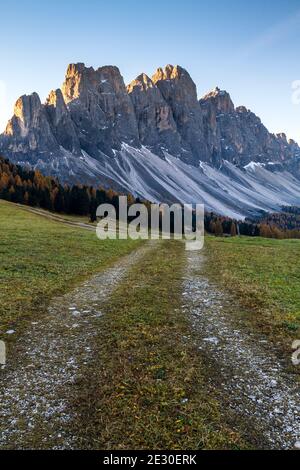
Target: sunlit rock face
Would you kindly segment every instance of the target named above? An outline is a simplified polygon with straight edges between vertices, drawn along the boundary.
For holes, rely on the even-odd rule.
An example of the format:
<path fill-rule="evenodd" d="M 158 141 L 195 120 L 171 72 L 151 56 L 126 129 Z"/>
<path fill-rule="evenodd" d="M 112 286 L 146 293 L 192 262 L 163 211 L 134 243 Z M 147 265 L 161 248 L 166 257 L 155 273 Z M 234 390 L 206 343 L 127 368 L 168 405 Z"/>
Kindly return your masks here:
<path fill-rule="evenodd" d="M 43 152 L 47 153 L 51 150 L 58 150 L 58 144 L 54 137 L 44 108 L 37 93 L 30 95 L 25 95 L 19 98 L 16 103 L 14 109 L 14 115 L 8 123 L 5 131 L 1 139 L 0 144 L 4 149 L 11 156 L 27 153 L 33 155 L 39 152 Z"/>
<path fill-rule="evenodd" d="M 220 167 L 223 158 L 238 165 L 245 165 L 251 161 L 266 163 L 270 161 L 284 163 L 299 153 L 299 147 L 294 141 L 287 141 L 285 134 L 272 135 L 268 132 L 257 116 L 242 106 L 235 108 L 229 94 L 217 87 L 198 101 L 196 86 L 188 72 L 180 66 L 167 65 L 163 68 L 158 68 L 151 79 L 145 74 L 141 74 L 126 87 L 118 68 L 114 66 L 106 66 L 95 69 L 80 63 L 68 65 L 64 83 L 61 90 L 51 91 L 44 106 L 36 93 L 21 97 L 16 103 L 13 117 L 8 123 L 5 133 L 0 139 L 0 149 L 16 160 L 25 155 L 30 162 L 41 158 L 46 161 L 48 155 L 58 154 L 62 149 L 80 157 L 82 150 L 97 160 L 103 153 L 111 157 L 120 150 L 123 142 L 139 149 L 142 144 L 161 157 L 167 152 L 189 164 L 198 165 L 201 160 Z"/>
<path fill-rule="evenodd" d="M 297 202 L 298 194 L 293 177 L 300 178 L 300 150 L 297 143 L 287 139 L 284 134 L 271 135 L 256 115 L 243 106 L 235 107 L 230 96 L 226 91 L 215 88 L 199 100 L 195 84 L 187 71 L 183 67 L 170 65 L 157 69 L 151 79 L 143 72 L 126 87 L 118 67 L 106 66 L 95 69 L 78 63 L 69 65 L 62 88 L 51 92 L 43 105 L 38 95 L 22 96 L 16 103 L 13 116 L 0 138 L 0 153 L 17 163 L 33 165 L 47 173 L 59 176 L 62 181 L 100 184 L 132 192 L 137 195 L 155 200 L 176 200 L 192 202 L 201 199 L 210 207 L 232 214 L 238 205 L 240 214 L 271 207 L 278 208 L 278 202 Z M 260 200 L 255 197 L 255 191 L 248 193 L 249 180 L 242 177 L 245 171 L 254 179 L 261 179 L 262 195 Z M 236 196 L 246 187 L 242 204 Z M 225 185 L 225 177 L 233 186 L 233 193 L 229 198 L 230 186 Z M 292 180 L 282 180 L 286 172 L 290 172 Z M 222 199 L 223 205 L 217 203 Z M 286 191 L 286 197 L 281 197 Z"/>
<path fill-rule="evenodd" d="M 126 142 L 136 146 L 139 146 L 138 128 L 132 102 L 128 95 L 123 79 L 118 68 L 113 66 L 100 67 L 96 70 L 86 67 L 82 64 L 70 64 L 67 70 L 65 81 L 62 87 L 62 92 L 69 109 L 71 117 L 76 126 L 81 148 L 96 158 L 100 151 L 112 155 L 112 149 L 120 149 L 121 142 Z"/>
<path fill-rule="evenodd" d="M 186 70 L 179 66 L 167 65 L 164 69 L 160 68 L 156 71 L 152 78 L 153 81 L 160 90 L 163 97 L 170 107 L 174 118 L 179 136 L 182 143 L 181 157 L 184 161 L 196 164 L 200 161 L 209 161 L 210 157 L 208 153 L 207 145 L 204 136 L 203 116 L 197 98 L 197 92 L 195 84 Z"/>

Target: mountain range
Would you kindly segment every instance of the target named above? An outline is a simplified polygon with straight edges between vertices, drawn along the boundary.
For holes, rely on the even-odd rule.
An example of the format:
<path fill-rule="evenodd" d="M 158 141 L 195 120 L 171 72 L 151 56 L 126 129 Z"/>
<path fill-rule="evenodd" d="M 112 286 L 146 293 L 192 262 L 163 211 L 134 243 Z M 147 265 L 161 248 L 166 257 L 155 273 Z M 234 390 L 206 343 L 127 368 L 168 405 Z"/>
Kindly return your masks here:
<path fill-rule="evenodd" d="M 122 191 L 130 192 L 136 196 L 157 202 L 205 203 L 207 210 L 239 219 L 264 212 L 279 211 L 281 206 L 300 205 L 300 148 L 294 140 L 287 140 L 285 134 L 271 134 L 255 114 L 243 106 L 235 107 L 228 92 L 216 88 L 199 100 L 195 84 L 186 70 L 179 66 L 168 65 L 158 69 L 150 79 L 146 74 L 141 74 L 126 87 L 118 67 L 106 66 L 95 69 L 78 62 L 68 66 L 64 83 L 61 88 L 50 92 L 46 102 L 42 103 L 37 93 L 20 97 L 15 104 L 14 113 L 0 139 L 0 153 L 15 163 L 40 169 L 43 173 L 58 177 L 62 182 L 100 185 Z"/>

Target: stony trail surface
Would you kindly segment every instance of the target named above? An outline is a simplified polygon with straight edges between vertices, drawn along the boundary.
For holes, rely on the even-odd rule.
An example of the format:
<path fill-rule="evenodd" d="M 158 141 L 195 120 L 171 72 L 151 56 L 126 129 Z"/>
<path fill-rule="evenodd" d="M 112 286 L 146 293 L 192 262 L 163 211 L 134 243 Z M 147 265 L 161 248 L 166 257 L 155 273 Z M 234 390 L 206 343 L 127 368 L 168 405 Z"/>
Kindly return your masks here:
<path fill-rule="evenodd" d="M 151 243 L 144 245 L 120 260 L 110 268 L 92 278 L 68 293 L 53 300 L 44 315 L 32 322 L 31 326 L 13 345 L 12 358 L 8 355 L 7 364 L 0 369 L 1 378 L 0 391 L 0 449 L 26 449 L 30 448 L 73 449 L 79 447 L 80 430 L 74 430 L 72 425 L 76 412 L 70 404 L 74 398 L 76 383 L 80 377 L 82 367 L 93 361 L 93 340 L 99 332 L 99 319 L 104 313 L 101 308 L 115 288 L 133 265 L 140 262 L 147 251 L 151 249 Z"/>
<path fill-rule="evenodd" d="M 13 357 L 8 356 L 7 365 L 0 370 L 1 379 L 0 390 L 0 449 L 26 449 L 30 448 L 71 449 L 81 448 L 81 432 L 74 425 L 77 421 L 75 402 L 80 381 L 84 380 L 84 372 L 90 363 L 94 367 L 96 355 L 95 340 L 99 334 L 105 305 L 114 289 L 124 278 L 133 265 L 141 262 L 147 251 L 152 249 L 152 243 L 148 243 L 129 255 L 119 260 L 115 265 L 90 279 L 68 293 L 54 299 L 42 317 L 35 320 L 25 334 L 13 343 Z M 206 360 L 207 369 L 210 375 L 207 387 L 218 391 L 220 404 L 232 427 L 243 434 L 257 448 L 292 449 L 300 438 L 300 417 L 299 382 L 296 374 L 292 375 L 287 371 L 286 358 L 281 358 L 265 337 L 246 331 L 242 321 L 234 311 L 237 307 L 229 296 L 208 280 L 205 274 L 205 253 L 192 251 L 186 253 L 186 270 L 183 281 L 183 297 L 182 311 L 188 316 L 193 331 L 191 337 Z"/>
<path fill-rule="evenodd" d="M 230 417 L 232 423 L 236 423 L 238 430 L 245 428 L 245 433 L 251 435 L 256 448 L 287 449 L 293 449 L 300 441 L 300 384 L 297 375 L 288 373 L 285 358 L 279 358 L 274 348 L 267 339 L 250 332 L 246 332 L 241 319 L 237 320 L 233 311 L 236 307 L 233 300 L 205 277 L 205 254 L 201 252 L 186 252 L 186 270 L 184 282 L 183 301 L 183 310 L 190 319 L 195 337 L 196 344 L 200 351 L 206 358 L 211 378 L 211 386 L 219 388 L 221 401 L 225 411 Z"/>

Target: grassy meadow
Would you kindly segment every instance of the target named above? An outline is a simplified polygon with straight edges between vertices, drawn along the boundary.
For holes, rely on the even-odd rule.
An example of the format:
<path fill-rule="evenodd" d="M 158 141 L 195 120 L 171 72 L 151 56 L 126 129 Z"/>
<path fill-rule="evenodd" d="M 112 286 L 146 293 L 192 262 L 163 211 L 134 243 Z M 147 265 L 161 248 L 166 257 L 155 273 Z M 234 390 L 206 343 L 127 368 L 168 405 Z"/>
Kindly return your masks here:
<path fill-rule="evenodd" d="M 241 311 L 246 323 L 252 328 L 254 327 L 276 339 L 280 337 L 285 338 L 289 343 L 290 338 L 298 338 L 300 333 L 300 240 L 281 240 L 245 237 L 225 238 L 206 237 L 206 246 L 205 251 L 207 258 L 206 270 L 212 280 L 220 284 L 234 295 L 240 301 Z"/>
<path fill-rule="evenodd" d="M 225 420 L 218 398 L 210 387 L 207 363 L 195 346 L 189 320 L 182 313 L 182 282 L 185 266 L 184 244 L 178 241 L 161 241 L 150 247 L 141 262 L 133 265 L 103 306 L 104 316 L 99 319 L 99 332 L 95 339 L 94 349 L 97 353 L 91 363 L 85 365 L 75 385 L 78 393 L 72 406 L 78 411 L 74 431 L 80 430 L 83 448 L 118 449 L 132 448 L 139 449 L 231 449 L 250 448 L 251 444 Z M 68 290 L 81 281 L 109 266 L 119 258 L 139 246 L 142 242 L 127 240 L 115 240 L 99 241 L 93 231 L 72 227 L 30 212 L 10 203 L 0 201 L 0 224 L 1 232 L 0 255 L 0 339 L 8 340 L 7 329 L 14 329 L 18 335 L 26 325 L 42 314 L 52 297 Z M 204 273 L 211 281 L 230 293 L 234 308 L 233 313 L 243 317 L 246 328 L 265 333 L 276 342 L 283 340 L 290 347 L 289 339 L 299 337 L 300 325 L 300 240 L 278 240 L 244 237 L 218 238 L 207 236 L 204 251 L 205 258 Z"/>
<path fill-rule="evenodd" d="M 69 227 L 53 220 L 47 219 L 8 202 L 0 201 L 0 225 L 1 233 L 0 256 L 0 336 L 8 329 L 20 328 L 21 322 L 26 321 L 43 309 L 51 297 L 70 288 L 81 280 L 106 267 L 118 258 L 138 246 L 140 242 L 128 240 L 100 242 L 93 233 L 76 227 Z M 300 326 L 300 240 L 280 240 L 244 237 L 226 238 L 218 238 L 207 236 L 205 250 L 207 261 L 205 270 L 209 277 L 235 295 L 240 301 L 245 322 L 275 336 L 298 337 Z M 69 217 L 68 219 L 87 223 L 86 218 Z"/>
<path fill-rule="evenodd" d="M 75 284 L 110 265 L 119 257 L 128 253 L 138 246 L 139 242 L 129 240 L 113 241 L 115 240 L 99 241 L 94 232 L 74 227 L 69 227 L 62 224 L 31 213 L 13 204 L 0 200 L 0 228 L 1 232 L 0 257 L 0 337 L 5 334 L 8 329 L 14 329 L 19 332 L 26 321 L 30 321 L 44 310 L 50 298 L 55 295 L 70 289 Z"/>

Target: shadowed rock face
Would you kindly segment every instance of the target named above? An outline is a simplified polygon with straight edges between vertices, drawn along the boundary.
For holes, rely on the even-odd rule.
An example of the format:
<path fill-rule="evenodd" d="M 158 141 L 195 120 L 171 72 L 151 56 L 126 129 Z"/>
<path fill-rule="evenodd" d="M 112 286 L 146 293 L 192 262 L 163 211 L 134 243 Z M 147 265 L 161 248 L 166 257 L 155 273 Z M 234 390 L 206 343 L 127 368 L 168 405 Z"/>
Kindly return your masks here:
<path fill-rule="evenodd" d="M 268 162 L 286 162 L 296 154 L 299 153 L 299 146 L 292 141 L 288 143 L 285 134 L 280 134 L 276 135 L 270 134 L 257 116 L 243 106 L 235 108 L 228 93 L 217 88 L 202 98 L 199 102 L 204 118 L 205 139 L 209 147 L 209 153 L 212 157 L 211 163 L 218 164 L 224 159 L 232 162 L 238 165 L 247 165 L 250 161 L 267 163 Z"/>
<path fill-rule="evenodd" d="M 127 91 L 132 101 L 137 122 L 140 142 L 144 145 L 150 147 L 155 153 L 162 154 L 162 149 L 168 149 L 176 155 L 180 156 L 179 150 L 181 146 L 181 140 L 178 134 L 176 123 L 174 119 L 172 109 L 164 99 L 160 90 L 147 75 L 141 74 L 127 86 Z"/>
<path fill-rule="evenodd" d="M 103 177 L 112 185 L 118 180 L 117 188 L 126 187 L 129 180 L 133 186 L 132 191 L 145 196 L 144 188 L 153 185 L 154 192 L 147 193 L 159 200 L 165 192 L 135 159 L 134 168 L 130 166 L 138 151 L 148 155 L 154 165 L 159 166 L 153 155 L 159 156 L 161 160 L 168 160 L 169 156 L 176 157 L 181 162 L 201 169 L 202 161 L 217 169 L 224 168 L 223 162 L 228 161 L 241 168 L 252 162 L 259 162 L 266 170 L 278 171 L 287 170 L 300 178 L 300 149 L 296 142 L 287 140 L 285 134 L 271 135 L 256 115 L 242 106 L 236 108 L 227 92 L 216 88 L 198 100 L 196 86 L 187 71 L 179 66 L 168 65 L 157 70 L 151 79 L 142 73 L 126 87 L 118 67 L 106 66 L 95 69 L 80 63 L 69 65 L 61 90 L 52 91 L 43 105 L 36 93 L 19 98 L 15 106 L 14 114 L 0 138 L 0 152 L 15 162 L 28 163 L 60 177 L 62 181 L 104 184 Z M 169 172 L 168 166 L 163 165 L 164 171 Z"/>
<path fill-rule="evenodd" d="M 54 136 L 60 146 L 77 155 L 81 155 L 81 149 L 76 127 L 72 119 L 63 97 L 61 90 L 57 89 L 56 91 L 51 91 L 46 101 L 45 107 L 51 127 Z"/>

